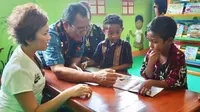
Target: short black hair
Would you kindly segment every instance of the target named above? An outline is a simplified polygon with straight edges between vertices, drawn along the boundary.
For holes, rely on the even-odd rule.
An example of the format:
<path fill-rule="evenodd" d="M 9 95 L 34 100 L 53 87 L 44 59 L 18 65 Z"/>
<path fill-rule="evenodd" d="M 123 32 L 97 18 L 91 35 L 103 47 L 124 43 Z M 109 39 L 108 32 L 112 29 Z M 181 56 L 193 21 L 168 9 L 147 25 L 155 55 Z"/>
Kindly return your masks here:
<path fill-rule="evenodd" d="M 63 21 L 67 21 L 68 23 L 68 24 L 72 25 L 74 22 L 77 14 L 81 14 L 79 15 L 83 17 L 88 17 L 89 19 L 89 13 L 85 6 L 84 6 L 80 3 L 71 3 L 73 4 L 69 4 L 68 8 L 65 8 L 62 15 L 62 19 Z"/>
<path fill-rule="evenodd" d="M 167 8 L 167 3 L 168 5 L 167 0 L 154 0 L 154 3 L 158 6 L 158 10 L 159 14 L 166 14 Z"/>
<path fill-rule="evenodd" d="M 135 18 L 135 22 L 137 22 L 139 20 L 143 22 L 143 16 L 141 15 L 137 15 Z"/>
<path fill-rule="evenodd" d="M 156 18 L 152 21 L 150 28 L 150 32 L 151 31 L 156 34 L 160 36 L 160 39 L 161 37 L 164 41 L 170 39 L 168 38 L 172 37 L 174 38 L 176 34 L 177 29 L 177 25 L 175 21 L 170 17 L 165 16 L 161 16 Z"/>
<path fill-rule="evenodd" d="M 107 15 L 104 19 L 103 23 L 103 27 L 105 27 L 105 25 L 112 24 L 119 24 L 122 29 L 123 27 L 123 21 L 120 16 L 119 16 L 115 14 L 111 14 Z"/>

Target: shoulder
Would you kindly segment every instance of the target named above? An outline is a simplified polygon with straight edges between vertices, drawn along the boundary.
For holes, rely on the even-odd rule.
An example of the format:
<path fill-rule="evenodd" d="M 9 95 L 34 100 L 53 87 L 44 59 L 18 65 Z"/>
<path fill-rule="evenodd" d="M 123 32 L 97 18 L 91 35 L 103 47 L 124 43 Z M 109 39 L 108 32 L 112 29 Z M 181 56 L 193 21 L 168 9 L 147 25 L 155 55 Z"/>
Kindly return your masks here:
<path fill-rule="evenodd" d="M 172 47 L 171 50 L 170 54 L 170 58 L 171 62 L 173 62 L 177 64 L 185 64 L 185 54 L 181 51 L 173 44 L 171 47 Z"/>
<path fill-rule="evenodd" d="M 50 25 L 49 28 L 49 33 L 51 37 L 54 36 L 59 36 L 59 34 L 56 30 L 56 23 L 54 23 Z"/>

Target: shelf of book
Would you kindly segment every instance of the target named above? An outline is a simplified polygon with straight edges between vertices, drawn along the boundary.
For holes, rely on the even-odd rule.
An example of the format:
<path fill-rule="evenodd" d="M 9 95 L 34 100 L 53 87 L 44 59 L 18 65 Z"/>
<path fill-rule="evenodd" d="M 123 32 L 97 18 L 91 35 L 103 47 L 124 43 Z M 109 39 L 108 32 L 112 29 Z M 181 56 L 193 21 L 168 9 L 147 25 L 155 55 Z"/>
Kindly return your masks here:
<path fill-rule="evenodd" d="M 185 49 L 181 49 L 183 48 L 179 49 L 183 52 L 185 52 Z M 200 51 L 196 52 L 199 54 L 200 54 Z"/>
<path fill-rule="evenodd" d="M 182 41 L 189 41 L 200 42 L 200 39 L 198 38 L 185 37 L 175 37 L 175 40 Z"/>
<path fill-rule="evenodd" d="M 165 16 L 176 17 L 200 17 L 200 14 L 165 14 Z"/>

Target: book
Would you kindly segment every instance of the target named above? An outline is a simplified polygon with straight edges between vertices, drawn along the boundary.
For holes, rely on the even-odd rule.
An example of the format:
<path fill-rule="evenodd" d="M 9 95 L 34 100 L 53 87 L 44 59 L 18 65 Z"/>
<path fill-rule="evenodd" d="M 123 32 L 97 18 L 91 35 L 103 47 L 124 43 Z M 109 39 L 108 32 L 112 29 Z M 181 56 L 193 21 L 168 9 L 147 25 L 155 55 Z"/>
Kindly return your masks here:
<path fill-rule="evenodd" d="M 183 13 L 188 14 L 200 14 L 200 3 L 187 3 L 186 5 L 185 12 Z"/>
<path fill-rule="evenodd" d="M 179 3 L 181 4 L 169 4 L 167 10 L 167 14 L 182 14 L 183 13 L 184 3 Z"/>
<path fill-rule="evenodd" d="M 177 24 L 177 28 L 176 37 L 182 37 L 182 35 L 184 31 L 184 26 L 185 28 L 184 24 L 178 23 Z"/>
<path fill-rule="evenodd" d="M 138 93 L 141 86 L 144 81 L 144 79 L 139 77 L 135 77 L 124 75 L 121 76 L 123 77 L 120 77 L 117 79 L 115 85 L 114 83 L 114 87 L 120 89 L 131 92 L 136 93 Z M 164 88 L 154 87 L 151 88 L 151 93 L 147 94 L 147 96 L 153 97 L 162 91 Z"/>
<path fill-rule="evenodd" d="M 195 62 L 196 58 L 198 51 L 198 47 L 188 46 L 186 46 L 185 51 L 185 57 L 186 61 L 189 60 L 194 60 Z"/>

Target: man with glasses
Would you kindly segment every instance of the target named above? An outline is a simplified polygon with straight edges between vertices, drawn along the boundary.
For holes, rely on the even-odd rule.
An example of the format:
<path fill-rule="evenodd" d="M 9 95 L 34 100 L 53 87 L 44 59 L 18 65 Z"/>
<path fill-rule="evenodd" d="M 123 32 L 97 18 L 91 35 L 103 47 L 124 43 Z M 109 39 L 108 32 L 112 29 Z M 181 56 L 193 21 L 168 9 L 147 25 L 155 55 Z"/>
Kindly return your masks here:
<path fill-rule="evenodd" d="M 48 48 L 43 53 L 44 60 L 47 66 L 49 66 L 54 73 L 56 74 L 57 78 L 63 80 L 73 82 L 94 82 L 104 86 L 111 87 L 112 87 L 116 80 L 118 75 L 116 74 L 114 70 L 110 69 L 104 70 L 97 72 L 90 73 L 88 72 L 83 72 L 79 66 L 80 64 L 81 58 L 83 54 L 85 45 L 83 41 L 90 24 L 88 23 L 90 22 L 88 10 L 82 5 L 79 3 L 69 4 L 68 8 L 64 9 L 62 17 L 62 19 L 58 21 L 54 24 L 50 25 L 49 29 L 49 33 L 51 37 L 51 39 L 48 43 Z"/>

